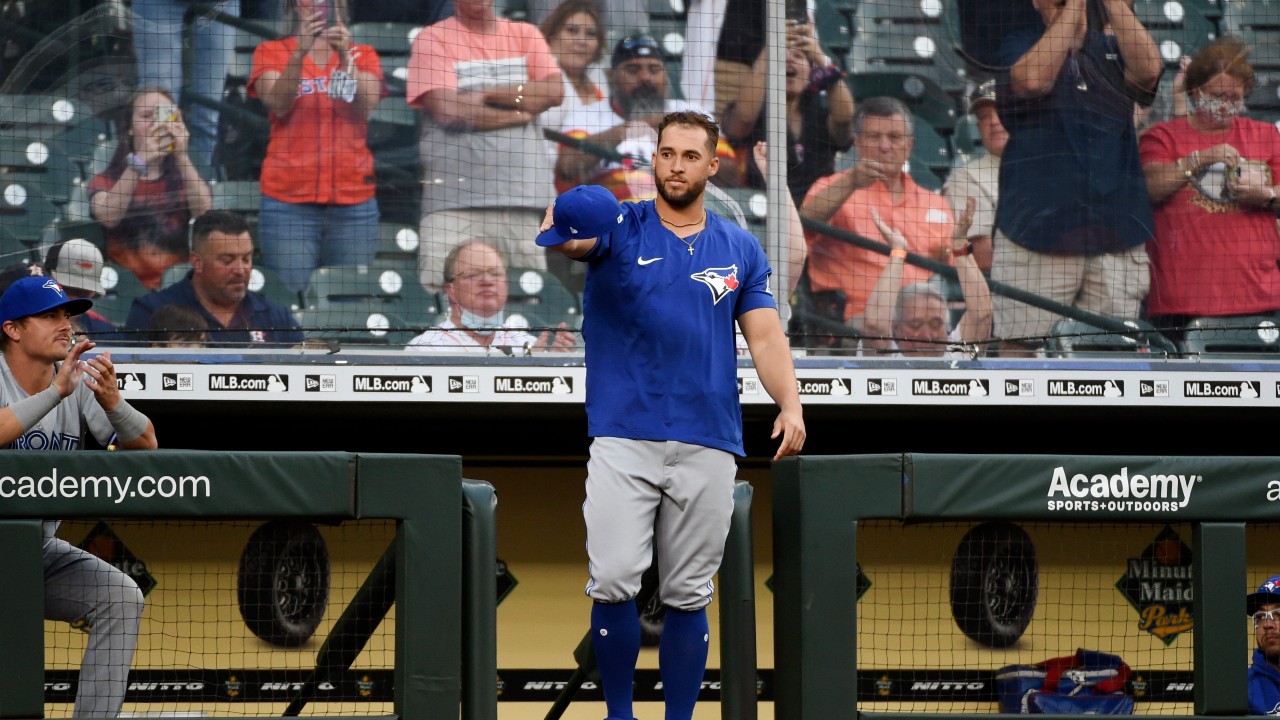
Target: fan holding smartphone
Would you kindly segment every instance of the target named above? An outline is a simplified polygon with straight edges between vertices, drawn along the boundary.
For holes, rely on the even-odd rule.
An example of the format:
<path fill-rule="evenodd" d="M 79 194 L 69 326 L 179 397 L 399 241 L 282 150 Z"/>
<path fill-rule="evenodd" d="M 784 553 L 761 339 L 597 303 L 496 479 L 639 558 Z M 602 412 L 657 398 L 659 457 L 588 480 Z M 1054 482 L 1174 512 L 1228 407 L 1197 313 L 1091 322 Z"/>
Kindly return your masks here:
<path fill-rule="evenodd" d="M 122 139 L 107 169 L 93 178 L 88 186 L 91 214 L 105 229 L 107 255 L 110 260 L 132 271 L 147 289 L 158 289 L 163 271 L 175 263 L 187 260 L 187 222 L 212 206 L 211 190 L 195 167 L 190 150 L 191 135 L 172 95 L 163 89 L 151 87 L 136 91 L 127 107 L 128 114 L 119 120 Z"/>
<path fill-rule="evenodd" d="M 368 264 L 373 258 L 378 240 L 378 212 L 372 152 L 367 148 L 368 119 L 385 93 L 380 61 L 372 46 L 353 44 L 346 22 L 346 0 L 288 0 L 292 29 L 284 39 L 262 42 L 255 51 L 248 91 L 268 107 L 271 131 L 260 183 L 263 198 L 258 232 L 263 262 L 277 272 L 290 290 L 302 291 L 316 266 Z"/>

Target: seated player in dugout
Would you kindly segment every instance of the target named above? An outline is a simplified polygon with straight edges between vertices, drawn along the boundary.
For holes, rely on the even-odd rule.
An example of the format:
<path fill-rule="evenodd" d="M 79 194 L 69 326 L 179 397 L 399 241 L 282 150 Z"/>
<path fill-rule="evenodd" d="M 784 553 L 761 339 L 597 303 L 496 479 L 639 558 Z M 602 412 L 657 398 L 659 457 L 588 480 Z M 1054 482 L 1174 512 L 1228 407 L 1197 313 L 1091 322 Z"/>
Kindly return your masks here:
<path fill-rule="evenodd" d="M 1251 666 L 1248 671 L 1248 691 L 1249 713 L 1253 715 L 1280 715 L 1280 576 L 1273 576 L 1265 581 L 1256 592 L 1247 595 L 1246 611 L 1251 619 L 1256 643 Z"/>
<path fill-rule="evenodd" d="M 15 280 L 0 298 L 0 443 L 14 450 L 84 449 L 89 435 L 104 448 L 145 450 L 157 448 L 155 428 L 149 418 L 129 405 L 120 395 L 116 372 L 109 351 L 86 357 L 95 346 L 91 340 L 74 341 L 72 318 L 93 307 L 88 298 L 71 298 L 53 278 L 33 276 Z M 46 619 L 65 622 L 84 622 L 89 634 L 78 677 L 74 717 L 116 717 L 123 703 L 143 609 L 144 598 L 133 578 L 101 559 L 55 536 L 60 520 L 43 521 L 44 610 Z"/>

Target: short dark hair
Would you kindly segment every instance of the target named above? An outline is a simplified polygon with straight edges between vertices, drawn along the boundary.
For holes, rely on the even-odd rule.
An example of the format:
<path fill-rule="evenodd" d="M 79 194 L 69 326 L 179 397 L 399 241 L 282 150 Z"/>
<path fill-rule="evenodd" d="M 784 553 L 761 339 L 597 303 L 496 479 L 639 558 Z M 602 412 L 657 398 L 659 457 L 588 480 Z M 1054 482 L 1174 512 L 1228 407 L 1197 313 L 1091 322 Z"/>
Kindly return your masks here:
<path fill-rule="evenodd" d="M 249 223 L 239 214 L 230 210 L 214 209 L 204 213 L 192 221 L 192 251 L 200 252 L 199 248 L 210 234 L 214 232 L 220 232 L 227 235 L 238 236 L 249 231 Z"/>
<path fill-rule="evenodd" d="M 208 322 L 195 308 L 179 304 L 169 304 L 158 308 L 149 319 L 147 329 L 147 340 L 149 344 L 162 344 L 170 342 L 199 342 L 208 340 Z"/>
<path fill-rule="evenodd" d="M 670 125 L 681 125 L 701 128 L 707 133 L 707 146 L 710 156 L 714 157 L 719 139 L 720 131 L 718 124 L 709 116 L 699 111 L 687 110 L 667 113 L 660 122 L 657 129 L 659 145 L 664 131 Z"/>

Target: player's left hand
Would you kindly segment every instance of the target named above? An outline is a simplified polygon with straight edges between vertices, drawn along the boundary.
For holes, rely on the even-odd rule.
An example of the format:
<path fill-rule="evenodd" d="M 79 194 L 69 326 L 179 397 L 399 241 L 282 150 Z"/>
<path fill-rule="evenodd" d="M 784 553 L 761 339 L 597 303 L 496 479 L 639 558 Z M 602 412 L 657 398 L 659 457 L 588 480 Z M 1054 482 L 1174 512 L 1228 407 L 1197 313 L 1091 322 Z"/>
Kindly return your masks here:
<path fill-rule="evenodd" d="M 109 352 L 104 352 L 84 362 L 84 382 L 92 390 L 98 403 L 107 411 L 114 410 L 120 400 L 119 390 L 114 366 L 111 360 Z"/>
<path fill-rule="evenodd" d="M 799 454 L 803 447 L 806 437 L 806 432 L 802 414 L 798 408 L 791 411 L 785 410 L 781 411 L 775 420 L 771 439 L 776 439 L 781 435 L 782 441 L 772 460 L 777 460 L 783 457 Z"/>

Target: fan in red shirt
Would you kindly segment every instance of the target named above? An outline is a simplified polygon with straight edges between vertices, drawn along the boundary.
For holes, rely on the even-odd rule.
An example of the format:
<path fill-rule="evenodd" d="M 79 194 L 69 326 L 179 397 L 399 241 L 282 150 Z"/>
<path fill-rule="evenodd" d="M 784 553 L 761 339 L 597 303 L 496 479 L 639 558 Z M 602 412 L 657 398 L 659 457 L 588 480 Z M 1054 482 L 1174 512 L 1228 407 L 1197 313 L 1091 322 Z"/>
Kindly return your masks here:
<path fill-rule="evenodd" d="M 284 39 L 264 42 L 255 51 L 248 93 L 261 99 L 269 111 L 271 131 L 260 183 L 263 200 L 258 224 L 262 258 L 292 290 L 303 291 L 314 269 L 320 266 L 368 264 L 376 251 L 379 214 L 375 194 L 374 159 L 366 143 L 369 117 L 385 94 L 380 60 L 371 46 L 351 43 L 343 0 L 288 0 L 295 17 L 295 32 Z"/>

